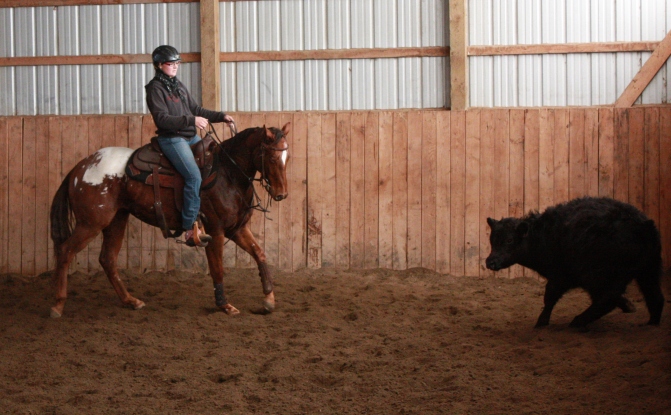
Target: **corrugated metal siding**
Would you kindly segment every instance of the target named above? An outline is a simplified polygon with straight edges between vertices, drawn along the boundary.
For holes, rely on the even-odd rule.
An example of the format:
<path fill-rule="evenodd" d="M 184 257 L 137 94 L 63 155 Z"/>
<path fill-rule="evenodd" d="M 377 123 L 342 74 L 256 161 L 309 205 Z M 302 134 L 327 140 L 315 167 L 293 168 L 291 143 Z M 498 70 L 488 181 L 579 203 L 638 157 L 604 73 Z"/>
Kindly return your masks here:
<path fill-rule="evenodd" d="M 671 28 L 671 0 L 469 0 L 469 39 L 471 45 L 611 42 L 620 41 L 661 40 Z M 651 53 L 595 53 L 590 54 L 527 55 L 519 56 L 474 56 L 469 58 L 470 70 L 470 103 L 474 106 L 560 106 L 612 104 L 623 91 Z M 669 101 L 668 80 L 670 75 L 668 65 L 664 66 L 636 103 L 665 103 Z"/>
<path fill-rule="evenodd" d="M 0 53 L 1 57 L 149 53 L 159 44 L 174 44 L 181 52 L 196 52 L 200 50 L 199 3 L 177 3 L 173 4 L 147 4 L 6 8 L 0 8 Z M 125 65 L 77 65 L 10 67 L 0 67 L 0 115 L 135 113 L 146 113 L 144 85 L 155 75 L 151 64 L 129 64 Z M 194 63 L 181 66 L 179 76 L 196 99 L 200 100 L 200 64 Z M 184 30 L 167 30 L 170 28 L 188 28 Z"/>
<path fill-rule="evenodd" d="M 316 110 L 381 109 L 442 107 L 446 105 L 447 87 L 449 78 L 447 58 L 405 58 L 401 59 L 370 59 L 252 63 L 238 63 L 234 71 L 228 63 L 221 63 L 222 83 L 222 108 L 229 111 Z M 220 3 L 221 52 L 268 50 L 293 50 L 408 47 L 413 46 L 446 46 L 447 38 L 446 0 L 288 0 L 280 2 L 267 0 L 254 2 L 234 2 Z M 230 97 L 233 85 L 237 85 L 237 98 Z"/>

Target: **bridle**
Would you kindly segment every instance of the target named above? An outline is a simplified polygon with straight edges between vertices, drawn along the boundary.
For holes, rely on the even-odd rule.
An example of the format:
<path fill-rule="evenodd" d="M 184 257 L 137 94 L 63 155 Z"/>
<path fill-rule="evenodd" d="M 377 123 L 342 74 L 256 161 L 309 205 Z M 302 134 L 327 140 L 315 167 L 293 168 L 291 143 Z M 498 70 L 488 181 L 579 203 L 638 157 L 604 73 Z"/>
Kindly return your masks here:
<path fill-rule="evenodd" d="M 205 135 L 213 135 L 220 149 L 227 157 L 232 164 L 237 167 L 240 172 L 246 179 L 252 189 L 253 195 L 253 203 L 247 206 L 248 210 L 252 209 L 260 211 L 264 213 L 267 220 L 273 220 L 267 216 L 272 200 L 271 195 L 271 184 L 265 174 L 265 151 L 269 150 L 274 151 L 284 151 L 288 150 L 288 145 L 284 148 L 278 148 L 272 147 L 262 142 L 258 147 L 260 154 L 255 154 L 253 160 L 256 161 L 260 156 L 261 160 L 261 166 L 260 170 L 261 174 L 261 178 L 256 178 L 254 173 L 250 178 L 246 173 L 235 161 L 226 150 L 223 145 L 223 141 L 219 139 L 218 135 L 210 122 L 208 122 L 208 130 Z M 259 196 L 252 182 L 258 181 L 263 188 L 267 191 L 268 196 L 265 206 L 262 205 L 260 196 Z M 235 137 L 238 133 L 236 124 L 233 122 L 227 124 L 231 132 L 231 137 Z M 229 171 L 224 169 L 230 181 L 232 181 Z M 276 143 L 283 136 L 281 135 L 276 138 Z M 244 196 L 240 194 L 242 200 L 245 200 Z M 239 189 L 236 190 L 240 193 Z"/>

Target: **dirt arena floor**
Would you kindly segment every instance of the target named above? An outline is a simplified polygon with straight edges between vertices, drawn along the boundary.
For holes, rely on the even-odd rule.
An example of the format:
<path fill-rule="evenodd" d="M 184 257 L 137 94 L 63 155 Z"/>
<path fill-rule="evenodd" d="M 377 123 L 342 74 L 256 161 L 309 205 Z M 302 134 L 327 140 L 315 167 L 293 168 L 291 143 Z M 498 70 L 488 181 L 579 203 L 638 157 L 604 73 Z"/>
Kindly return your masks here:
<path fill-rule="evenodd" d="M 558 303 L 548 328 L 532 328 L 542 307 L 543 282 L 533 279 L 457 278 L 420 269 L 399 272 L 385 270 L 355 271 L 324 270 L 276 274 L 277 312 L 267 316 L 250 313 L 261 305 L 262 292 L 254 270 L 230 270 L 225 281 L 228 299 L 243 313 L 231 318 L 215 309 L 211 280 L 207 275 L 178 272 L 137 274 L 124 273 L 129 290 L 148 304 L 143 310 L 123 309 L 105 275 L 73 274 L 70 280 L 70 297 L 61 320 L 48 318 L 53 297 L 49 273 L 36 277 L 0 276 L 0 414 L 529 414 L 671 414 L 671 279 L 666 275 L 663 285 L 667 302 L 660 327 L 645 326 L 649 314 L 635 284 L 627 293 L 638 309 L 633 315 L 615 311 L 583 330 L 569 329 L 568 322 L 589 304 L 583 292 L 571 292 Z"/>

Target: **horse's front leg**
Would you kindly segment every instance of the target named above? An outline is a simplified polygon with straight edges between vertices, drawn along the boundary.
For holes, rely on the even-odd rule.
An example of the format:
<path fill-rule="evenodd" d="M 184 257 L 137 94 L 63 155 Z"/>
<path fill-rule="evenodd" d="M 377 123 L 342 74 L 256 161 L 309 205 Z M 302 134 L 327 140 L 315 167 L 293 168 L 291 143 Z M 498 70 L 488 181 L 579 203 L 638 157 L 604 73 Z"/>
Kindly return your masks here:
<path fill-rule="evenodd" d="M 247 224 L 238 231 L 231 239 L 239 246 L 253 257 L 257 264 L 264 294 L 265 295 L 262 313 L 268 313 L 274 311 L 275 305 L 274 291 L 272 276 L 267 264 L 264 250 L 258 244 Z"/>
<path fill-rule="evenodd" d="M 223 259 L 225 236 L 221 234 L 212 235 L 213 240 L 205 247 L 209 270 L 213 280 L 216 306 L 229 315 L 235 315 L 240 313 L 238 309 L 229 304 L 224 294 L 223 281 L 224 274 Z"/>

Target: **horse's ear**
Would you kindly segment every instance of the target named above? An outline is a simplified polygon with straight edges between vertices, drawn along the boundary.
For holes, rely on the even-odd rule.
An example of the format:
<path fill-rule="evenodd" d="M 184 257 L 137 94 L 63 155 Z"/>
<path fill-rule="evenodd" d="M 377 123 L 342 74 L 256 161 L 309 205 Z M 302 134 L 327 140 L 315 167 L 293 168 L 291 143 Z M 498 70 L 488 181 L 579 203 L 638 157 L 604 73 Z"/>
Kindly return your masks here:
<path fill-rule="evenodd" d="M 291 122 L 287 122 L 282 128 L 282 130 L 285 136 L 287 136 L 289 133 L 291 129 Z"/>
<path fill-rule="evenodd" d="M 267 142 L 272 142 L 275 140 L 275 136 L 274 135 L 270 129 L 266 128 L 265 124 L 264 123 L 263 128 L 265 133 L 265 137 Z"/>

